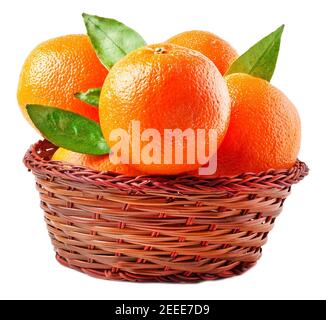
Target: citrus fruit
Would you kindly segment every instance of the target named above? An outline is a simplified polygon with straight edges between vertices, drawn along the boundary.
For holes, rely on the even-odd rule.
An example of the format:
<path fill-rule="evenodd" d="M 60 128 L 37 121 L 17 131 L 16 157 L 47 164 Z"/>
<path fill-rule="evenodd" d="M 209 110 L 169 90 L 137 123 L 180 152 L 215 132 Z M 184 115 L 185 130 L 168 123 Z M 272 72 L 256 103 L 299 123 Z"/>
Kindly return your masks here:
<path fill-rule="evenodd" d="M 27 120 L 31 123 L 26 110 L 26 104 L 36 104 L 56 107 L 77 113 L 93 120 L 98 121 L 98 112 L 97 108 L 89 105 L 75 98 L 74 94 L 80 91 L 85 91 L 90 88 L 101 87 L 108 72 L 98 59 L 90 42 L 86 35 L 67 35 L 46 41 L 37 46 L 30 54 L 23 65 L 19 81 L 17 96 L 20 107 Z"/>
<path fill-rule="evenodd" d="M 204 31 L 195 30 L 181 33 L 169 39 L 167 42 L 186 47 L 200 52 L 212 60 L 221 73 L 223 76 L 229 68 L 232 63 L 238 56 L 237 52 L 235 50 L 229 43 L 212 33 Z"/>
<path fill-rule="evenodd" d="M 140 171 L 152 174 L 177 174 L 197 169 L 200 164 L 187 162 L 187 145 L 183 143 L 173 143 L 173 151 L 183 153 L 183 162 L 178 164 L 175 160 L 168 164 L 164 160 L 164 129 L 179 129 L 183 131 L 189 128 L 193 130 L 202 129 L 206 132 L 210 129 L 216 129 L 218 144 L 222 141 L 228 126 L 230 110 L 230 101 L 227 87 L 223 78 L 211 60 L 196 51 L 176 45 L 163 43 L 144 47 L 130 53 L 113 66 L 104 83 L 99 104 L 100 122 L 104 137 L 111 148 L 116 141 L 109 136 L 116 129 L 122 129 L 130 133 L 133 119 L 140 122 L 140 133 L 147 129 L 156 129 L 163 143 L 159 155 L 161 162 L 149 164 L 146 157 L 141 159 L 139 164 L 132 163 Z M 149 142 L 141 141 L 140 150 Z M 134 147 L 131 143 L 131 155 L 136 152 Z M 206 139 L 204 147 L 208 150 L 208 139 Z"/>
<path fill-rule="evenodd" d="M 226 81 L 228 86 L 231 100 L 231 114 L 229 127 L 226 135 L 220 147 L 217 152 L 217 159 L 218 173 L 221 175 L 233 175 L 245 172 L 260 172 L 271 168 L 278 169 L 289 168 L 293 166 L 297 158 L 300 146 L 300 137 L 301 133 L 299 116 L 295 107 L 287 97 L 279 90 L 266 81 L 246 74 L 233 74 L 226 77 Z"/>
<path fill-rule="evenodd" d="M 109 155 L 98 156 L 83 154 L 75 152 L 62 148 L 58 148 L 52 157 L 52 160 L 57 161 L 62 161 L 67 163 L 86 167 L 98 171 L 105 172 L 109 171 L 126 175 L 137 176 L 141 174 L 126 164 L 118 164 L 116 165 L 110 162 Z"/>

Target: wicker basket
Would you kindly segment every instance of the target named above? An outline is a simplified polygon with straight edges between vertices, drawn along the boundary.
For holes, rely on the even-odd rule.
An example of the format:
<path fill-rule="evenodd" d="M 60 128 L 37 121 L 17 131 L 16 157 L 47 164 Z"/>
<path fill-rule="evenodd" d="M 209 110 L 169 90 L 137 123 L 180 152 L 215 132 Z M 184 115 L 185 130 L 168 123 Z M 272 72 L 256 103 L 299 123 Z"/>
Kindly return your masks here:
<path fill-rule="evenodd" d="M 89 275 L 104 279 L 136 281 L 185 282 L 219 279 L 241 274 L 253 266 L 260 257 L 269 232 L 272 228 L 276 217 L 280 214 L 284 201 L 290 192 L 291 185 L 301 180 L 308 172 L 307 166 L 299 160 L 291 170 L 272 170 L 256 174 L 247 173 L 236 177 L 223 177 L 216 179 L 205 179 L 188 176 L 165 177 L 153 176 L 128 177 L 107 172 L 103 173 L 61 162 L 49 161 L 56 148 L 47 141 L 40 141 L 31 147 L 26 154 L 24 160 L 25 165 L 34 173 L 49 233 L 59 262 L 66 266 L 83 272 Z"/>

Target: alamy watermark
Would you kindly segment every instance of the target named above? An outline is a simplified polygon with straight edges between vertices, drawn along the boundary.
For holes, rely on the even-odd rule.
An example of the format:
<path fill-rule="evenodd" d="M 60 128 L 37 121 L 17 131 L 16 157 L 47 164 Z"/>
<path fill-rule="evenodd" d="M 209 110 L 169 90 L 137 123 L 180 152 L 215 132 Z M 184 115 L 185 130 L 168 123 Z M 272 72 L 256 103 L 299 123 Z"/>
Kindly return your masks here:
<path fill-rule="evenodd" d="M 115 129 L 110 132 L 109 140 L 114 143 L 111 147 L 111 152 L 110 160 L 113 164 L 117 164 L 121 163 L 126 164 L 132 163 L 133 164 L 174 164 L 199 164 L 198 175 L 210 175 L 215 173 L 217 168 L 217 158 L 216 153 L 217 149 L 218 131 L 215 129 L 195 129 L 187 128 L 186 130 L 176 129 L 164 129 L 163 138 L 161 133 L 157 129 L 151 128 L 144 129 L 141 133 L 141 126 L 139 120 L 132 120 L 129 132 L 123 129 Z"/>

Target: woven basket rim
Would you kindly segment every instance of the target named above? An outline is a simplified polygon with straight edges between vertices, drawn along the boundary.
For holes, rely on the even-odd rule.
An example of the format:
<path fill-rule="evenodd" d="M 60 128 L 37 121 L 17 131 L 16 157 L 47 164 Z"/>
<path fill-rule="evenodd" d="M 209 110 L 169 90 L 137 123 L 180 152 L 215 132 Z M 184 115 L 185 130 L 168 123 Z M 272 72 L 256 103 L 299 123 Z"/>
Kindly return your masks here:
<path fill-rule="evenodd" d="M 50 160 L 57 147 L 46 140 L 40 140 L 28 148 L 23 160 L 25 166 L 35 174 L 42 174 L 46 173 L 50 179 L 60 179 L 80 183 L 85 183 L 99 187 L 117 188 L 121 190 L 127 190 L 131 192 L 142 192 L 159 190 L 161 192 L 164 190 L 169 193 L 192 193 L 224 191 L 228 192 L 241 191 L 245 192 L 260 189 L 282 189 L 287 188 L 303 179 L 308 174 L 309 169 L 304 162 L 297 160 L 294 166 L 289 169 L 271 169 L 257 173 L 248 172 L 233 176 L 222 176 L 215 178 L 206 178 L 185 174 L 174 176 L 166 176 L 144 175 L 135 177 L 123 175 L 113 172 L 101 172 L 86 167 L 74 165 L 65 162 Z"/>

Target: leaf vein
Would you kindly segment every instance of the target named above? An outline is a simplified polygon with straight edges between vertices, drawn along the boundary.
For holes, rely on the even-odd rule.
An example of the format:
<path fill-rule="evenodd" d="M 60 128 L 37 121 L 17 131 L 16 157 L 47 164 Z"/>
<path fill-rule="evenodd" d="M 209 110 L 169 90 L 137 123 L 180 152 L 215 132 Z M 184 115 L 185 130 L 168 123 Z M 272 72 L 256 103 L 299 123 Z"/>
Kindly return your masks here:
<path fill-rule="evenodd" d="M 111 38 L 100 26 L 95 23 L 89 18 L 87 16 L 86 20 L 87 19 L 86 21 L 90 23 L 101 32 L 102 32 L 105 37 L 112 42 L 115 47 L 122 52 L 123 55 L 125 55 L 128 53 L 126 52 Z"/>
<path fill-rule="evenodd" d="M 274 39 L 263 52 L 258 59 L 251 68 L 249 72 L 252 73 L 252 72 L 264 57 L 266 53 L 267 52 L 273 47 L 276 41 Z"/>

